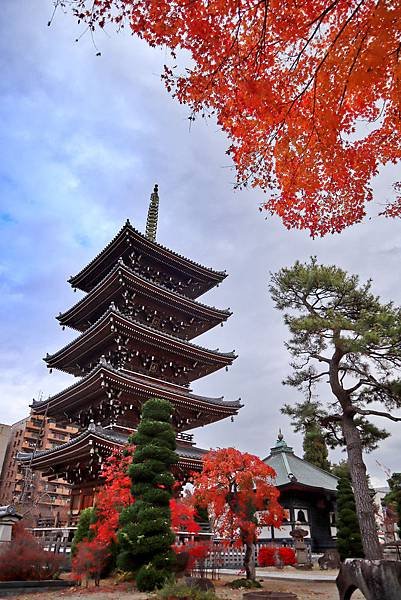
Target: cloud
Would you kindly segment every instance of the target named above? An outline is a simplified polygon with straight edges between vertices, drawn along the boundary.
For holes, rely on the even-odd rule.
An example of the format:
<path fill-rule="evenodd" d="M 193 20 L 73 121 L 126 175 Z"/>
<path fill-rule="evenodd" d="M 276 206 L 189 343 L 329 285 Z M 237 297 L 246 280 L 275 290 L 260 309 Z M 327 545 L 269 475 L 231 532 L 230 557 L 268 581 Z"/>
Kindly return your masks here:
<path fill-rule="evenodd" d="M 301 454 L 302 437 L 291 432 L 289 421 L 280 414 L 281 404 L 301 399 L 298 393 L 280 384 L 289 370 L 289 358 L 284 346 L 287 334 L 280 314 L 274 309 L 267 290 L 269 272 L 316 254 L 320 261 L 336 264 L 373 281 L 376 293 L 401 304 L 401 291 L 396 274 L 399 270 L 399 223 L 373 218 L 339 235 L 313 241 L 304 232 L 284 230 L 277 218 L 264 219 L 257 209 L 262 197 L 257 191 L 233 191 L 234 172 L 225 152 L 228 143 L 213 121 L 198 121 L 189 128 L 188 110 L 173 101 L 164 90 L 159 77 L 166 54 L 126 35 L 98 35 L 95 40 L 103 55 L 99 58 L 89 35 L 74 43 L 81 31 L 70 15 L 58 12 L 50 28 L 46 27 L 52 9 L 50 0 L 39 0 L 34 4 L 4 0 L 2 7 L 0 50 L 2 77 L 0 81 L 0 284 L 1 338 L 0 421 L 11 422 L 23 417 L 33 396 L 51 394 L 70 384 L 72 378 L 57 372 L 49 376 L 41 357 L 63 346 L 74 337 L 74 332 L 62 331 L 53 317 L 78 300 L 66 281 L 103 248 L 128 218 L 143 231 L 148 202 L 154 183 L 159 183 L 161 196 L 159 238 L 163 244 L 201 263 L 230 272 L 226 281 L 202 300 L 234 311 L 227 324 L 203 335 L 198 341 L 212 348 L 236 349 L 240 355 L 228 373 L 221 372 L 193 383 L 194 391 L 212 396 L 241 397 L 245 405 L 238 417 L 195 431 L 200 445 L 219 447 L 233 445 L 264 456 L 274 443 L 280 425 L 288 442 Z M 384 477 L 374 460 L 378 457 L 392 470 L 400 469 L 397 461 L 401 448 L 399 429 L 392 425 L 393 435 L 368 461 L 370 471 L 379 479 Z M 375 182 L 376 192 L 385 200 L 394 173 L 384 170 Z"/>

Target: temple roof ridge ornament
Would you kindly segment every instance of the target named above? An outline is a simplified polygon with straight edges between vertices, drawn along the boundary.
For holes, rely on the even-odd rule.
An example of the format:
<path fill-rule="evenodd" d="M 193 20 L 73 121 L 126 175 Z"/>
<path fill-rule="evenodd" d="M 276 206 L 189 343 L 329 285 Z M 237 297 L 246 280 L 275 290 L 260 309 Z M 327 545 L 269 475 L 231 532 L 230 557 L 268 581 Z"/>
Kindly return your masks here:
<path fill-rule="evenodd" d="M 159 203 L 158 186 L 159 185 L 155 184 L 153 192 L 151 195 L 149 207 L 147 216 L 146 229 L 146 237 L 154 242 L 156 241 L 158 221 Z"/>
<path fill-rule="evenodd" d="M 271 454 L 276 454 L 281 452 L 285 452 L 294 454 L 294 451 L 292 447 L 288 446 L 285 440 L 284 441 L 284 436 L 280 427 L 275 447 L 274 445 L 271 449 Z"/>

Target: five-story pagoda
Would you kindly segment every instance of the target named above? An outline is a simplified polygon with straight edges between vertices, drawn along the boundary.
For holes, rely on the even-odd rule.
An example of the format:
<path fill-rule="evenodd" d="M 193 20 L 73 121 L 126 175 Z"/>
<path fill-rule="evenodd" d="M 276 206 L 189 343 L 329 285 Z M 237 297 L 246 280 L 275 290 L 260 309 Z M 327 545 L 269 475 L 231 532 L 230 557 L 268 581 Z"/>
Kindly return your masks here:
<path fill-rule="evenodd" d="M 76 338 L 56 353 L 45 357 L 49 369 L 57 368 L 79 378 L 73 385 L 44 401 L 32 403 L 33 411 L 63 422 L 77 423 L 81 432 L 69 442 L 53 449 L 19 456 L 20 460 L 41 471 L 50 479 L 63 477 L 73 484 L 71 509 L 73 514 L 92 504 L 100 479 L 101 464 L 114 448 L 124 445 L 130 432 L 136 427 L 143 402 L 152 397 L 167 398 L 174 406 L 173 424 L 177 432 L 177 450 L 180 456 L 178 476 L 185 477 L 186 472 L 200 468 L 203 451 L 196 447 L 186 431 L 236 414 L 241 406 L 240 401 L 225 401 L 221 398 L 210 398 L 193 394 L 189 386 L 195 380 L 224 367 L 228 367 L 236 357 L 234 352 L 226 353 L 207 349 L 192 342 L 193 338 L 227 320 L 231 313 L 200 303 L 197 298 L 224 280 L 226 273 L 204 267 L 168 249 L 156 242 L 159 196 L 155 185 L 149 209 L 145 236 L 138 232 L 128 220 L 112 241 L 81 271 L 69 280 L 73 288 L 82 290 L 86 295 L 70 309 L 57 317 L 61 325 L 70 327 L 80 332 Z"/>

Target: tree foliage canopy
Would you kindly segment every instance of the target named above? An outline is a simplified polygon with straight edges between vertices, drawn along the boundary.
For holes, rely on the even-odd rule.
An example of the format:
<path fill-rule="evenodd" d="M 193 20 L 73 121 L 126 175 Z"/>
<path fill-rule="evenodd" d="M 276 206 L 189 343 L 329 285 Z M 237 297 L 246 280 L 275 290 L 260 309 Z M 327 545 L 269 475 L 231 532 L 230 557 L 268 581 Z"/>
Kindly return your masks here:
<path fill-rule="evenodd" d="M 304 452 L 306 452 L 305 445 L 305 441 L 310 448 L 317 439 L 313 432 L 316 426 L 325 443 L 331 449 L 339 448 L 344 449 L 346 444 L 342 430 L 341 423 L 338 419 L 333 420 L 330 418 L 332 406 L 326 406 L 324 402 L 308 398 L 304 401 L 295 403 L 294 405 L 285 404 L 281 410 L 282 413 L 291 417 L 291 423 L 295 431 L 304 433 Z M 359 416 L 355 416 L 354 422 L 359 432 L 363 448 L 365 452 L 370 452 L 377 449 L 379 442 L 387 438 L 390 434 L 385 430 L 368 421 L 367 417 Z M 315 464 L 310 455 L 307 457 L 305 454 L 304 458 Z M 326 454 L 325 450 L 321 448 L 322 452 L 322 456 Z M 312 435 L 308 438 L 308 432 L 312 431 Z M 313 455 L 315 449 L 312 446 L 311 451 Z M 322 468 L 328 468 L 322 466 L 318 464 Z M 322 443 L 318 441 L 319 445 Z"/>
<path fill-rule="evenodd" d="M 319 265 L 314 257 L 309 263 L 303 264 L 297 261 L 292 268 L 284 268 L 272 277 L 270 290 L 277 307 L 285 312 L 284 318 L 292 336 L 286 346 L 294 358 L 292 365 L 294 370 L 284 383 L 297 387 L 305 393 L 308 401 L 312 402 L 314 390 L 319 381 L 330 380 L 333 359 L 338 367 L 338 381 L 333 382 L 339 387 L 332 392 L 344 393 L 348 409 L 354 414 L 357 423 L 363 429 L 366 416 L 381 416 L 396 421 L 401 419 L 393 414 L 394 409 L 401 408 L 401 381 L 399 377 L 401 366 L 401 310 L 392 303 L 382 303 L 371 291 L 371 281 L 361 286 L 357 276 L 350 275 L 338 267 Z M 315 411 L 321 422 L 328 424 L 336 421 L 336 407 L 340 408 L 340 401 L 333 405 L 330 397 L 325 408 L 321 400 L 310 407 L 311 412 Z M 388 410 L 380 412 L 371 407 L 373 402 L 380 402 Z"/>
<path fill-rule="evenodd" d="M 194 474 L 195 497 L 197 503 L 201 506 L 207 506 L 214 519 L 214 528 L 222 538 L 227 539 L 236 544 L 242 545 L 245 540 L 255 541 L 258 531 L 262 526 L 271 525 L 279 526 L 283 515 L 282 508 L 278 502 L 279 492 L 274 485 L 275 471 L 257 457 L 248 453 L 243 453 L 233 448 L 225 448 L 208 452 L 203 459 L 203 468 L 201 473 Z"/>
<path fill-rule="evenodd" d="M 381 165 L 399 162 L 401 157 L 401 63 L 400 56 L 401 4 L 387 0 L 311 0 L 307 2 L 290 2 L 286 0 L 192 0 L 55 0 L 56 5 L 71 6 L 78 19 L 87 23 L 91 31 L 112 22 L 119 27 L 126 25 L 151 46 L 165 46 L 171 51 L 172 61 L 165 67 L 163 77 L 168 90 L 192 110 L 192 120 L 196 114 L 214 114 L 230 142 L 228 151 L 236 166 L 238 184 L 258 186 L 268 193 L 263 205 L 270 213 L 280 216 L 286 226 L 309 229 L 313 236 L 336 232 L 364 218 L 366 202 L 372 199 L 371 180 Z M 383 212 L 392 216 L 401 214 L 400 184 L 394 183 L 398 198 Z"/>

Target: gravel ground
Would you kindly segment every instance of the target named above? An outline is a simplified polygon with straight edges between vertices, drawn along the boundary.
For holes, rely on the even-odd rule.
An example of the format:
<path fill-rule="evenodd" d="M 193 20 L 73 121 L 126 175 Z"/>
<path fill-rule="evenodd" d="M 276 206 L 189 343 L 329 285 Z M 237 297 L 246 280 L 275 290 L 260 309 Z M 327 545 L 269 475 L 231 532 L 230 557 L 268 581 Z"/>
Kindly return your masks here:
<path fill-rule="evenodd" d="M 101 588 L 90 587 L 89 589 L 81 588 L 74 588 L 73 590 L 36 594 L 24 594 L 14 598 L 14 600 L 55 600 L 59 599 L 66 600 L 112 600 L 122 599 L 139 600 L 154 600 L 156 595 L 136 592 L 129 586 L 115 586 L 102 582 Z M 296 593 L 299 600 L 338 600 L 338 594 L 336 586 L 333 582 L 283 581 L 265 581 L 261 581 L 263 589 L 272 591 L 291 592 Z M 222 577 L 221 581 L 215 582 L 218 597 L 225 600 L 242 600 L 243 595 L 243 591 L 227 589 L 224 585 L 232 577 Z M 357 591 L 352 595 L 352 600 L 363 600 L 365 597 Z"/>

